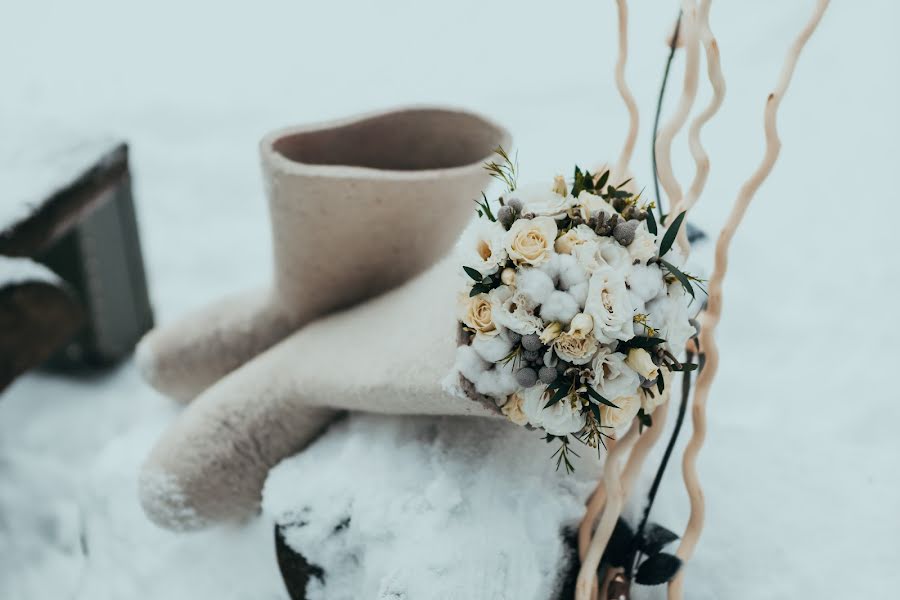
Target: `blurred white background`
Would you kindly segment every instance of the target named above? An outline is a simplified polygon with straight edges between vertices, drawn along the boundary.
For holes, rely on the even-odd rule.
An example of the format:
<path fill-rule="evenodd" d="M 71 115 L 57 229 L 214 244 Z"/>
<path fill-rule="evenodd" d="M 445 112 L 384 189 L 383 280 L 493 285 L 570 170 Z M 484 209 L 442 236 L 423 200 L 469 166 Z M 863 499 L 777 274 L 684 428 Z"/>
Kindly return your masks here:
<path fill-rule="evenodd" d="M 614 2 L 443 2 L 173 2 L 0 0 L 0 136 L 40 145 L 53 136 L 116 134 L 129 141 L 143 244 L 157 317 L 160 323 L 225 294 L 269 279 L 268 227 L 255 144 L 268 129 L 330 118 L 400 103 L 448 103 L 486 112 L 508 127 L 516 139 L 524 179 L 538 178 L 616 157 L 628 124 L 612 80 L 616 39 Z M 895 175 L 900 154 L 900 37 L 896 32 L 900 6 L 892 1 L 834 2 L 802 56 L 779 117 L 784 150 L 735 239 L 720 338 L 722 365 L 710 405 L 711 429 L 700 465 L 707 492 L 707 527 L 687 578 L 690 598 L 858 597 L 883 598 L 898 587 L 900 483 L 895 479 L 900 446 L 894 312 L 899 291 L 895 224 L 900 212 Z M 176 413 L 176 407 L 143 386 L 130 363 L 109 375 L 84 381 L 33 373 L 19 380 L 0 399 L 0 597 L 280 598 L 283 594 L 265 522 L 182 537 L 156 530 L 142 518 L 134 490 L 136 468 L 154 438 Z M 694 222 L 709 232 L 717 231 L 740 185 L 762 157 L 762 105 L 780 70 L 785 50 L 812 10 L 812 0 L 713 3 L 712 26 L 720 45 L 728 93 L 721 111 L 703 133 L 713 170 Z M 638 180 L 650 184 L 650 124 L 677 2 L 632 2 L 627 78 L 641 107 L 642 129 L 633 164 Z M 668 474 L 659 511 L 683 524 L 686 504 L 676 470 Z M 694 172 L 683 135 L 674 150 L 677 173 L 685 186 Z M 682 60 L 677 58 L 665 104 L 670 110 L 679 95 Z M 704 80 L 696 107 L 704 106 L 710 90 Z M 79 549 L 82 536 L 91 551 L 85 560 Z"/>

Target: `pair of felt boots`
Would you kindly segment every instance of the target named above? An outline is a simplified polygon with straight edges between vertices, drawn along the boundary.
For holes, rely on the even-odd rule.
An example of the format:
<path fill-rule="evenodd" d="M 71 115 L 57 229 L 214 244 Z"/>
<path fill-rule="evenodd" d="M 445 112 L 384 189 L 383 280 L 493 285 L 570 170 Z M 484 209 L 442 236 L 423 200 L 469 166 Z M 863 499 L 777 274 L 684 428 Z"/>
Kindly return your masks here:
<path fill-rule="evenodd" d="M 459 283 L 453 272 L 460 267 L 443 259 L 474 212 L 473 200 L 491 183 L 483 165 L 496 147 L 511 145 L 506 130 L 477 114 L 437 108 L 412 108 L 385 112 L 327 124 L 276 131 L 262 140 L 260 149 L 272 223 L 274 276 L 272 287 L 231 298 L 149 333 L 137 350 L 137 364 L 153 388 L 188 405 L 155 446 L 141 473 L 140 498 L 149 517 L 162 526 L 183 530 L 246 517 L 257 510 L 268 469 L 305 446 L 344 409 L 401 414 L 496 415 L 477 403 L 444 392 L 441 382 L 453 365 L 455 347 L 455 309 Z"/>

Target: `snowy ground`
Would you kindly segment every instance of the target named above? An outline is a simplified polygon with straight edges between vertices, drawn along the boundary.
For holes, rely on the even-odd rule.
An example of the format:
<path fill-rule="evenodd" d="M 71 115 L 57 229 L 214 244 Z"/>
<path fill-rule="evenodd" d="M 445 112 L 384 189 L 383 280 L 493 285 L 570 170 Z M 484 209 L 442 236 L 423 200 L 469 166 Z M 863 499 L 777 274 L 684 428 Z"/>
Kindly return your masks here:
<path fill-rule="evenodd" d="M 446 102 L 483 110 L 507 125 L 516 137 L 525 176 L 546 177 L 576 162 L 588 164 L 617 155 L 627 122 L 611 82 L 615 40 L 613 3 L 421 2 L 257 2 L 225 7 L 222 2 L 6 1 L 0 5 L 0 135 L 25 121 L 50 130 L 119 134 L 131 142 L 141 228 L 158 320 L 164 321 L 222 295 L 267 279 L 268 233 L 254 144 L 275 126 L 332 117 L 395 103 Z M 816 597 L 885 597 L 900 585 L 897 461 L 900 437 L 892 427 L 900 399 L 892 379 L 900 354 L 892 342 L 899 269 L 893 262 L 900 205 L 892 178 L 900 153 L 898 4 L 835 2 L 805 52 L 781 113 L 782 155 L 735 243 L 720 340 L 724 358 L 710 407 L 710 432 L 700 465 L 708 504 L 707 527 L 688 579 L 689 598 Z M 264 520 L 184 537 L 157 530 L 145 520 L 136 501 L 135 474 L 143 455 L 178 408 L 144 387 L 130 362 L 113 372 L 74 379 L 35 373 L 21 379 L 0 398 L 0 598 L 284 598 L 272 547 L 270 524 Z M 762 153 L 761 111 L 785 49 L 813 3 L 768 1 L 712 7 L 730 94 L 704 136 L 714 164 L 707 192 L 694 218 L 701 227 L 715 231 L 738 187 Z M 674 14 L 674 3 L 633 6 L 628 76 L 645 116 L 635 166 L 641 179 L 649 182 L 649 119 L 664 55 L 662 40 Z M 668 477 L 657 517 L 678 530 L 687 506 L 676 477 Z M 675 164 L 683 181 L 693 173 L 681 138 Z"/>

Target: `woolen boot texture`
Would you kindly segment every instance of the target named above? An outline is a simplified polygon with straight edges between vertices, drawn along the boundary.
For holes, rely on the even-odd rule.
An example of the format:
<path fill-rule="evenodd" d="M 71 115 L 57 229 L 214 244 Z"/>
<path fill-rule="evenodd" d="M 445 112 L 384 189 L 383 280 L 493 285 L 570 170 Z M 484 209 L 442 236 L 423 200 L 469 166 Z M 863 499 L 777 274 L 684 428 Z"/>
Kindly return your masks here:
<path fill-rule="evenodd" d="M 262 140 L 260 150 L 272 225 L 274 281 L 270 288 L 232 296 L 149 333 L 139 345 L 135 359 L 144 378 L 161 393 L 186 403 L 231 372 L 318 316 L 353 304 L 397 286 L 429 266 L 446 253 L 475 209 L 473 202 L 490 182 L 482 164 L 499 144 L 509 148 L 509 135 L 503 128 L 473 113 L 437 108 L 405 108 L 316 125 L 274 131 Z"/>

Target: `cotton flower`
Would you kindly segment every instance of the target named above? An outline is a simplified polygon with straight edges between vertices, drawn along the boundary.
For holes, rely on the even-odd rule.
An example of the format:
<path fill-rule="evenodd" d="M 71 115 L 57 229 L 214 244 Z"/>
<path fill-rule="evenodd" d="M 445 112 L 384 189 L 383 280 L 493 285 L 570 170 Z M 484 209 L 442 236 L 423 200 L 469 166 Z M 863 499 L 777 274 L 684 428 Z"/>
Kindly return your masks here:
<path fill-rule="evenodd" d="M 488 370 L 479 375 L 473 382 L 478 393 L 498 399 L 504 399 L 517 390 L 519 386 L 510 367 L 506 365 L 496 365 L 493 369 Z"/>
<path fill-rule="evenodd" d="M 487 336 L 478 336 L 476 335 L 472 342 L 471 346 L 478 354 L 483 359 L 488 362 L 495 363 L 508 356 L 512 348 L 512 343 L 507 336 L 503 335 Z"/>
<path fill-rule="evenodd" d="M 462 345 L 457 348 L 455 364 L 459 373 L 469 381 L 475 381 L 491 366 L 479 356 L 471 346 Z"/>
<path fill-rule="evenodd" d="M 661 269 L 655 264 L 648 265 L 642 264 L 632 265 L 625 276 L 626 283 L 633 294 L 643 302 L 647 302 L 664 293 L 666 289 L 664 277 Z"/>
<path fill-rule="evenodd" d="M 558 321 L 563 323 L 567 323 L 579 312 L 580 307 L 575 298 L 566 292 L 557 290 L 552 292 L 540 308 L 540 316 L 545 321 Z"/>
<path fill-rule="evenodd" d="M 607 269 L 593 273 L 590 281 L 587 300 L 585 307 L 585 312 L 592 317 L 594 325 L 594 334 L 598 341 L 607 344 L 617 340 L 626 341 L 634 337 L 633 318 L 635 313 L 630 301 L 624 278 L 620 272 Z"/>
<path fill-rule="evenodd" d="M 496 336 L 499 332 L 497 325 L 494 321 L 493 316 L 493 311 L 494 305 L 491 297 L 487 294 L 479 294 L 473 297 L 462 296 L 461 301 L 461 315 L 460 319 L 466 326 L 475 331 L 476 337 L 483 336 Z"/>
<path fill-rule="evenodd" d="M 594 337 L 581 334 L 575 334 L 568 332 L 562 332 L 553 342 L 553 347 L 557 355 L 562 359 L 577 365 L 581 365 L 590 362 L 592 358 L 597 351 L 598 346 L 597 341 Z"/>
<path fill-rule="evenodd" d="M 571 403 L 564 399 L 547 408 L 545 407 L 550 398 L 543 392 L 547 389 L 543 386 L 535 386 L 518 392 L 522 398 L 521 408 L 527 417 L 530 424 L 536 427 L 540 427 L 552 435 L 565 435 L 577 432 L 584 428 L 585 418 L 578 409 L 572 408 Z"/>
<path fill-rule="evenodd" d="M 555 222 L 551 217 L 540 216 L 533 219 L 520 219 L 515 221 L 505 237 L 504 244 L 509 257 L 518 263 L 536 266 L 548 261 L 553 253 L 553 248 L 557 232 L 557 227 Z"/>
<path fill-rule="evenodd" d="M 657 236 L 649 232 L 646 225 L 641 225 L 636 229 L 634 239 L 627 249 L 630 256 L 635 260 L 644 263 L 657 254 Z"/>
<path fill-rule="evenodd" d="M 496 292 L 492 298 L 492 316 L 497 324 L 521 335 L 526 335 L 543 331 L 544 324 L 541 318 L 533 313 L 536 307 L 527 297 L 507 286 L 502 286 L 491 292 Z"/>
<path fill-rule="evenodd" d="M 528 417 L 522 410 L 522 405 L 523 401 L 522 396 L 517 393 L 513 393 L 508 399 L 501 409 L 502 414 L 506 416 L 511 421 L 517 425 L 522 426 L 526 425 L 528 421 Z"/>
<path fill-rule="evenodd" d="M 626 364 L 644 378 L 650 380 L 655 380 L 659 373 L 659 367 L 653 363 L 651 356 L 645 349 L 639 348 L 633 348 L 629 350 L 626 361 Z"/>
<path fill-rule="evenodd" d="M 594 379 L 591 383 L 599 393 L 606 398 L 614 398 L 636 394 L 640 385 L 640 379 L 637 373 L 626 364 L 626 356 L 622 353 L 600 350 L 593 361 Z"/>
<path fill-rule="evenodd" d="M 535 305 L 543 304 L 555 290 L 555 286 L 553 280 L 545 273 L 539 269 L 523 267 L 518 270 L 516 282 L 518 292 L 525 296 Z"/>
<path fill-rule="evenodd" d="M 641 399 L 638 394 L 634 394 L 617 398 L 611 401 L 619 408 L 615 408 L 605 405 L 600 406 L 601 424 L 605 427 L 611 427 L 617 436 L 625 432 L 637 414 L 641 407 Z"/>
<path fill-rule="evenodd" d="M 515 195 L 523 204 L 523 212 L 533 214 L 539 217 L 548 217 L 560 219 L 566 216 L 575 199 L 565 193 L 558 193 L 565 190 L 565 184 L 563 180 L 563 187 L 559 188 L 558 181 L 551 186 L 539 183 L 526 185 L 516 189 Z"/>

